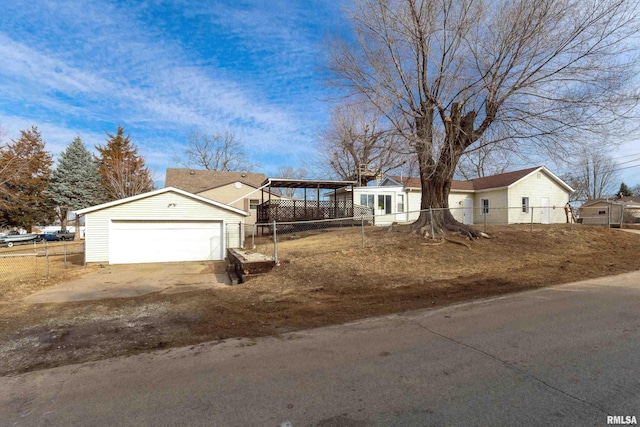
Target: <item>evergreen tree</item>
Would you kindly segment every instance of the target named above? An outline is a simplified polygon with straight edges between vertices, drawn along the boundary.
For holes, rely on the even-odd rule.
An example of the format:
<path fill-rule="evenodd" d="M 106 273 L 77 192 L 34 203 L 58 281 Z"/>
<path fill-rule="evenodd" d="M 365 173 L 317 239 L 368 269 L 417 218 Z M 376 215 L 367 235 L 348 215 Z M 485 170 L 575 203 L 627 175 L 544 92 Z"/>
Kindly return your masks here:
<path fill-rule="evenodd" d="M 85 208 L 100 203 L 101 199 L 100 179 L 98 173 L 98 163 L 94 156 L 89 152 L 80 138 L 76 137 L 60 155 L 57 166 L 52 175 L 49 187 L 49 193 L 57 205 L 61 224 L 61 229 L 66 230 L 68 212 Z M 77 217 L 76 222 L 76 240 L 80 238 L 79 228 L 80 224 Z"/>
<path fill-rule="evenodd" d="M 23 228 L 30 232 L 35 224 L 49 224 L 55 216 L 55 209 L 53 201 L 46 192 L 51 174 L 52 157 L 45 149 L 45 144 L 40 133 L 34 125 L 30 130 L 21 130 L 21 137 L 0 148 L 0 170 L 13 172 L 1 183 L 0 203 L 3 226 Z"/>
<path fill-rule="evenodd" d="M 632 196 L 633 194 L 632 190 L 623 182 L 622 182 L 618 191 L 617 195 L 620 197 L 625 197 Z"/>
<path fill-rule="evenodd" d="M 144 159 L 138 154 L 138 149 L 131 142 L 129 135 L 124 136 L 124 127 L 118 126 L 116 135 L 107 134 L 108 138 L 105 146 L 95 146 L 100 153 L 99 164 L 99 174 L 107 202 L 132 196 L 153 190 L 153 182 L 148 169 L 145 165 Z"/>

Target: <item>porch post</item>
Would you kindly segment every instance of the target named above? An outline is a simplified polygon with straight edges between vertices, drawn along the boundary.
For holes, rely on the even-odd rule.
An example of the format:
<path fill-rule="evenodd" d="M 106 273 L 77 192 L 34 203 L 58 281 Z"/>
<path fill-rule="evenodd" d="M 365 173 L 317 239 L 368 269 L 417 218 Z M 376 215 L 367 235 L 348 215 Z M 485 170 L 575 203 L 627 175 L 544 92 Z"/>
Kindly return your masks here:
<path fill-rule="evenodd" d="M 351 208 L 350 206 L 351 212 L 351 216 L 354 217 L 355 217 L 355 212 L 354 205 L 355 207 L 354 198 L 355 198 L 354 193 L 354 187 L 352 184 L 351 189 Z"/>

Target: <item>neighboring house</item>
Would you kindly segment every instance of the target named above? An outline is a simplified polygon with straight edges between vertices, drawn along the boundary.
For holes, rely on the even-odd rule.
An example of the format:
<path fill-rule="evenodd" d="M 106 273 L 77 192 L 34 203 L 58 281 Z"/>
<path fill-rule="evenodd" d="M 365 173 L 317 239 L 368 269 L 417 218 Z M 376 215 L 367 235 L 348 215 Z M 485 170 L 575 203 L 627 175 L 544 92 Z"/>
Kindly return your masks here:
<path fill-rule="evenodd" d="M 226 255 L 226 247 L 243 247 L 244 234 L 240 232 L 247 212 L 176 188 L 169 187 L 80 210 L 76 213 L 85 216 L 85 262 L 101 262 L 114 264 L 215 260 L 223 260 Z"/>
<path fill-rule="evenodd" d="M 249 212 L 250 216 L 246 219 L 245 224 L 255 224 L 257 218 L 256 213 L 257 207 L 262 201 L 263 190 L 259 190 L 266 178 L 264 174 L 245 172 L 235 172 L 199 170 L 176 168 L 168 168 L 166 172 L 165 186 L 178 188 L 185 191 Z M 279 195 L 271 194 L 271 199 L 279 199 Z"/>
<path fill-rule="evenodd" d="M 496 224 L 527 223 L 532 221 L 538 223 L 560 223 L 566 221 L 564 208 L 573 189 L 545 167 L 540 166 L 532 168 L 464 181 L 452 181 L 449 199 L 449 205 L 452 215 L 459 221 L 466 224 L 480 224 L 484 222 Z M 396 222 L 413 222 L 419 215 L 421 196 L 421 187 L 419 178 L 406 178 L 390 176 L 383 179 L 378 186 L 354 187 L 354 200 L 356 204 L 367 206 L 373 209 L 376 218 L 375 223 L 381 225 Z M 346 189 L 336 197 L 351 197 Z"/>
<path fill-rule="evenodd" d="M 640 222 L 640 196 L 630 196 L 614 199 L 598 199 L 586 201 L 579 209 L 579 218 L 582 223 L 588 225 L 619 225 L 622 223 L 633 223 Z"/>

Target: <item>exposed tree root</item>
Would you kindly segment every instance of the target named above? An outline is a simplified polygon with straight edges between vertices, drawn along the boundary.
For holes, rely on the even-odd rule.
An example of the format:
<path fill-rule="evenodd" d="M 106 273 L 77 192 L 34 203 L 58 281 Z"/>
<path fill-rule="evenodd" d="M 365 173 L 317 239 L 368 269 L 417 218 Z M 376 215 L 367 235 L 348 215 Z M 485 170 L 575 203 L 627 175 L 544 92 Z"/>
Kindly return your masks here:
<path fill-rule="evenodd" d="M 483 233 L 469 226 L 463 224 L 457 223 L 454 224 L 448 223 L 443 226 L 444 230 L 459 234 L 470 239 L 470 240 L 487 236 L 486 233 Z"/>
<path fill-rule="evenodd" d="M 467 249 L 471 249 L 471 246 L 464 242 L 444 237 L 444 241 L 455 244 L 463 246 L 467 248 Z"/>
<path fill-rule="evenodd" d="M 419 244 L 422 246 L 436 246 L 441 245 L 446 242 L 445 241 L 444 239 L 432 239 L 428 237 L 427 238 L 432 241 L 427 243 L 427 242 Z"/>
<path fill-rule="evenodd" d="M 479 238 L 492 238 L 488 234 L 475 229 L 471 226 L 458 222 L 447 210 L 437 215 L 432 215 L 430 218 L 425 215 L 421 215 L 416 222 L 412 224 L 412 231 L 424 237 L 436 238 L 438 236 L 443 236 L 448 232 L 455 233 L 465 237 L 471 240 Z M 432 219 L 433 224 L 429 223 Z"/>

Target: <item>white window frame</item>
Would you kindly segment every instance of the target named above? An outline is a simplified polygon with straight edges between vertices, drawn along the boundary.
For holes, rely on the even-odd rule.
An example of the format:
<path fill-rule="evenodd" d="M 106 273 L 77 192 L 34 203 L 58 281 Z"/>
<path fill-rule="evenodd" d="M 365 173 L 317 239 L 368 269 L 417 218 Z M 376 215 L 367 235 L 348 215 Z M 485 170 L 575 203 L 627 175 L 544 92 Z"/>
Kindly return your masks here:
<path fill-rule="evenodd" d="M 489 213 L 489 205 L 490 207 L 489 199 L 481 199 L 482 214 L 484 215 L 488 215 Z"/>
<path fill-rule="evenodd" d="M 526 213 L 525 214 L 529 213 L 529 197 L 522 197 L 522 213 Z"/>
<path fill-rule="evenodd" d="M 383 212 L 383 214 L 393 214 L 391 202 L 392 204 L 392 196 L 389 194 L 378 194 L 377 203 L 377 209 Z"/>
<path fill-rule="evenodd" d="M 404 205 L 405 207 L 404 200 L 404 194 L 397 194 L 397 213 L 404 213 Z"/>
<path fill-rule="evenodd" d="M 375 195 L 373 194 L 361 194 L 360 197 L 360 204 L 367 207 L 371 208 L 375 208 Z"/>

